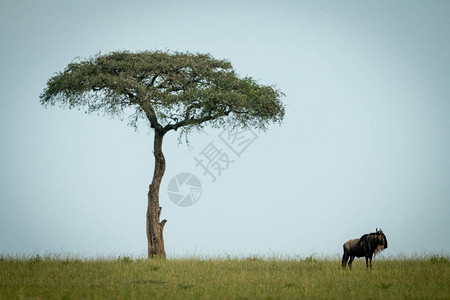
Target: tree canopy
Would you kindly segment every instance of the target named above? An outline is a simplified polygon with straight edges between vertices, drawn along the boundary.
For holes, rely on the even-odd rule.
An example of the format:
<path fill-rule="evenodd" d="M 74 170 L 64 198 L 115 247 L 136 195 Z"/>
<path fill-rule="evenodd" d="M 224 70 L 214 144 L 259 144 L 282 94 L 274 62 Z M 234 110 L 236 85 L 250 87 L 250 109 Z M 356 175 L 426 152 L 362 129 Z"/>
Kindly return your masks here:
<path fill-rule="evenodd" d="M 122 51 L 75 60 L 66 67 L 64 71 L 57 73 L 47 81 L 47 85 L 40 97 L 42 105 L 59 105 L 70 108 L 84 108 L 88 112 L 100 112 L 113 116 L 122 116 L 123 112 L 131 108 L 130 124 L 135 126 L 140 118 L 148 120 L 151 127 L 163 134 L 170 130 L 201 128 L 207 123 L 214 127 L 222 126 L 226 124 L 243 127 L 250 127 L 265 130 L 268 124 L 275 122 L 280 123 L 284 116 L 284 106 L 281 101 L 283 93 L 273 86 L 259 84 L 250 77 L 239 78 L 229 61 L 214 59 L 211 55 L 162 51 L 148 51 L 136 53 Z"/>

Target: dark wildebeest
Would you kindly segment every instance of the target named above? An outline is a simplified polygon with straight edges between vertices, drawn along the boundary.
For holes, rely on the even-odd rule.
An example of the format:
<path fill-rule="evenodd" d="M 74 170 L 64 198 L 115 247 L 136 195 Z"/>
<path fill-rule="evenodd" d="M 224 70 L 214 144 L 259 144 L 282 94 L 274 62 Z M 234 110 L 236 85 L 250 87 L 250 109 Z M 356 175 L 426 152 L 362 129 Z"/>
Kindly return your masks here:
<path fill-rule="evenodd" d="M 376 254 L 381 251 L 388 247 L 388 243 L 386 237 L 381 229 L 376 229 L 376 233 L 365 234 L 359 239 L 353 239 L 348 241 L 343 245 L 344 253 L 342 259 L 342 267 L 345 268 L 348 260 L 348 265 L 351 270 L 352 263 L 355 257 L 365 257 L 366 261 L 366 268 L 369 268 L 369 259 L 370 261 L 370 268 L 372 268 L 372 258 L 374 253 Z"/>

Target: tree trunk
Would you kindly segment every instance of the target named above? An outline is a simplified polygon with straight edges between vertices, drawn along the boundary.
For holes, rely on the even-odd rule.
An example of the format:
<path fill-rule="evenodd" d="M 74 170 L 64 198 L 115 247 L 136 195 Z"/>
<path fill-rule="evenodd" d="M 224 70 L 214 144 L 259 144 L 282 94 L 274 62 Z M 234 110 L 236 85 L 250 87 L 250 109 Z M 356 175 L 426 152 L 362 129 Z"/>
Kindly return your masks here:
<path fill-rule="evenodd" d="M 161 181 L 165 171 L 165 159 L 162 150 L 162 145 L 164 134 L 155 129 L 154 144 L 154 149 L 155 165 L 153 178 L 149 188 L 148 197 L 147 221 L 146 223 L 148 246 L 148 258 L 152 258 L 156 256 L 162 257 L 166 257 L 164 246 L 163 232 L 164 226 L 167 221 L 165 219 L 160 222 L 161 207 L 159 205 L 159 192 Z"/>

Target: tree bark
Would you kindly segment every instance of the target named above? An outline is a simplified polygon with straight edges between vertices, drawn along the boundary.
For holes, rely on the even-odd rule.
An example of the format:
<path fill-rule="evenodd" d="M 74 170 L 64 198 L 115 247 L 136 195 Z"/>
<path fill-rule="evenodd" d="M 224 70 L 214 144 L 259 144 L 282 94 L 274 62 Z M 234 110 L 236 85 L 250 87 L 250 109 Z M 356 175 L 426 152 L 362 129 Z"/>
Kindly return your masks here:
<path fill-rule="evenodd" d="M 164 246 L 163 232 L 164 226 L 167 221 L 165 219 L 160 222 L 161 208 L 159 205 L 159 192 L 161 181 L 165 171 L 165 159 L 162 150 L 162 145 L 164 134 L 165 133 L 155 129 L 154 144 L 154 149 L 155 165 L 153 178 L 149 188 L 148 197 L 147 221 L 146 223 L 148 246 L 148 258 L 161 257 L 166 257 Z"/>

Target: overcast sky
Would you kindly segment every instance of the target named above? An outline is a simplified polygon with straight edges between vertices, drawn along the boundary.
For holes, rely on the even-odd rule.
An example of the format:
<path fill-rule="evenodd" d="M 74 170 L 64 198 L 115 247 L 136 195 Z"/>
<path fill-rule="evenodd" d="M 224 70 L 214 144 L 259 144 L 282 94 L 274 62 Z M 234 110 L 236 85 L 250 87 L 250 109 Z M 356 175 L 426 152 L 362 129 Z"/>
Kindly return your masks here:
<path fill-rule="evenodd" d="M 382 227 L 390 244 L 384 255 L 439 253 L 450 253 L 450 1 L 445 1 L 170 1 L 17 1 L 1 0 L 0 5 L 0 125 L 1 134 L 0 167 L 0 254 L 58 253 L 82 256 L 119 255 L 146 256 L 145 218 L 148 186 L 153 172 L 152 133 L 143 123 L 136 133 L 125 121 L 55 107 L 46 109 L 39 104 L 39 96 L 49 78 L 76 58 L 118 50 L 170 50 L 211 53 L 215 58 L 230 60 L 241 77 L 249 75 L 263 84 L 274 84 L 285 93 L 286 115 L 283 125 L 272 125 L 237 156 L 220 137 L 223 130 L 207 130 L 190 136 L 190 148 L 184 143 L 179 146 L 177 133 L 169 133 L 164 140 L 167 169 L 161 188 L 162 217 L 168 220 L 164 230 L 168 256 L 275 255 L 287 257 L 341 254 L 343 242 Z M 201 182 L 201 196 L 193 206 L 180 207 L 170 201 L 168 191 L 169 181 L 179 173 L 190 173 Z M 214 181 L 198 166 L 196 161 L 211 142 L 233 161 Z M 189 193 L 185 185 L 179 193 Z"/>

